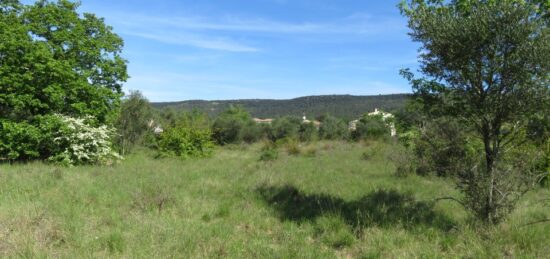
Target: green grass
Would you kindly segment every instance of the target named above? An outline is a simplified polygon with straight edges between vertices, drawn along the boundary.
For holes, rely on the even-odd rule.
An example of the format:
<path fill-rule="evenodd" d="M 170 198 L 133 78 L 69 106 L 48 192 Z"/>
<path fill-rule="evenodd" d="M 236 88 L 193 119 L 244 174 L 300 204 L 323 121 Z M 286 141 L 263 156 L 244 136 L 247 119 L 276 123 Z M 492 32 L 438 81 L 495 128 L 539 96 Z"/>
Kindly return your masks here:
<path fill-rule="evenodd" d="M 281 152 L 275 161 L 261 161 L 261 145 L 224 147 L 217 150 L 212 158 L 191 160 L 153 159 L 154 155 L 144 151 L 127 157 L 121 164 L 111 167 L 85 167 L 63 168 L 37 163 L 22 165 L 0 165 L 0 257 L 126 257 L 130 258 L 171 257 L 199 258 L 212 257 L 293 258 L 464 257 L 513 257 L 540 258 L 550 256 L 550 224 L 519 226 L 550 215 L 550 206 L 539 201 L 550 196 L 550 189 L 539 189 L 527 195 L 514 213 L 502 225 L 486 229 L 474 222 L 460 206 L 449 201 L 431 202 L 435 197 L 459 196 L 451 182 L 442 179 L 413 176 L 404 178 L 394 176 L 394 167 L 387 157 L 393 151 L 390 145 L 371 143 L 367 145 L 332 142 L 321 142 L 300 148 L 306 151 L 298 155 Z"/>

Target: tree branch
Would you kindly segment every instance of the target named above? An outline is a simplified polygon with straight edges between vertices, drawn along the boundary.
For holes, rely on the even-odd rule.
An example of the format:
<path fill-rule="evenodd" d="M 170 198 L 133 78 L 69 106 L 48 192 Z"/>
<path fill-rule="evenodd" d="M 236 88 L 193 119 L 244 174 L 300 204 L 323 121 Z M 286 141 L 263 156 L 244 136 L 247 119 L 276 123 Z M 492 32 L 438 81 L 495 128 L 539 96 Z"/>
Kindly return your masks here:
<path fill-rule="evenodd" d="M 528 223 L 520 226 L 520 227 L 524 227 L 532 225 L 537 224 L 548 222 L 550 222 L 550 218 L 546 218 L 548 219 L 544 219 Z"/>
<path fill-rule="evenodd" d="M 442 198 L 437 198 L 433 200 L 436 202 L 443 200 L 449 200 L 454 201 L 458 203 L 465 208 L 466 208 L 466 205 L 461 201 L 453 197 L 440 197 Z"/>

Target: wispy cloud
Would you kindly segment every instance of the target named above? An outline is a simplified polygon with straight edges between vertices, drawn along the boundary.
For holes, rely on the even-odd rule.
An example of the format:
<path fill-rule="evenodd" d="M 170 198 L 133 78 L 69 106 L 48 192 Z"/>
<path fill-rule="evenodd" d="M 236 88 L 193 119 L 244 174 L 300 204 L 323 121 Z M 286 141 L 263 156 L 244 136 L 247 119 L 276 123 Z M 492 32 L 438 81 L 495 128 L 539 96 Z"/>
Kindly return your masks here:
<path fill-rule="evenodd" d="M 195 35 L 186 33 L 166 32 L 142 32 L 127 30 L 121 32 L 122 34 L 139 37 L 164 43 L 170 44 L 192 46 L 200 48 L 236 52 L 255 52 L 260 49 L 239 43 L 233 41 L 229 39 L 217 38 L 210 38 L 199 35 Z"/>
<path fill-rule="evenodd" d="M 225 16 L 216 18 L 200 16 L 174 16 L 164 17 L 148 15 L 117 13 L 110 16 L 121 34 L 133 36 L 168 44 L 184 45 L 207 49 L 235 52 L 259 52 L 261 48 L 242 40 L 252 38 L 258 34 L 274 36 L 278 35 L 289 39 L 306 36 L 317 36 L 330 39 L 345 39 L 347 35 L 354 38 L 368 36 L 383 35 L 400 30 L 404 30 L 404 25 L 401 20 L 389 17 L 376 17 L 360 13 L 328 21 L 304 22 L 288 22 L 259 18 L 232 16 Z"/>
<path fill-rule="evenodd" d="M 130 15 L 120 14 L 115 17 L 121 18 L 120 23 L 130 26 L 138 26 L 143 27 L 144 23 L 148 26 L 157 26 L 177 28 L 189 30 L 207 30 L 222 31 L 287 34 L 296 33 L 325 34 L 371 34 L 382 33 L 394 30 L 400 30 L 404 29 L 403 22 L 398 19 L 386 17 L 374 17 L 370 15 L 361 13 L 357 13 L 342 18 L 330 21 L 314 22 L 304 22 L 292 23 L 266 19 L 262 18 L 247 18 L 235 16 L 227 16 L 216 19 L 211 19 L 204 17 L 196 16 L 159 17 L 147 15 Z"/>

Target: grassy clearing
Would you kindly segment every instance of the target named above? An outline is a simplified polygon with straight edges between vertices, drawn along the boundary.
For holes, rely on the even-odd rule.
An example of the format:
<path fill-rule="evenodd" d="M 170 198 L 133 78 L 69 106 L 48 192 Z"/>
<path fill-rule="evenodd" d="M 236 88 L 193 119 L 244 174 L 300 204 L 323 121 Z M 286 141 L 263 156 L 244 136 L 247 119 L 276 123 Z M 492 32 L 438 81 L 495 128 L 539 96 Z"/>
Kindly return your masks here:
<path fill-rule="evenodd" d="M 152 159 L 153 155 L 144 151 L 128 157 L 122 164 L 111 167 L 89 167 L 61 168 L 40 163 L 21 165 L 0 165 L 0 257 L 189 257 L 321 258 L 344 257 L 366 258 L 389 257 L 546 257 L 550 252 L 548 244 L 550 223 L 522 227 L 518 226 L 550 215 L 550 206 L 539 201 L 550 196 L 550 189 L 541 189 L 529 194 L 509 220 L 494 229 L 484 229 L 472 222 L 460 206 L 448 201 L 430 202 L 435 198 L 457 194 L 451 183 L 441 179 L 412 176 L 405 178 L 395 177 L 393 164 L 388 159 L 393 146 L 379 143 L 355 144 L 332 142 L 321 142 L 301 148 L 301 153 L 281 149 L 276 160 L 260 161 L 262 145 L 224 147 L 217 150 L 212 158 L 182 161 L 175 159 Z"/>

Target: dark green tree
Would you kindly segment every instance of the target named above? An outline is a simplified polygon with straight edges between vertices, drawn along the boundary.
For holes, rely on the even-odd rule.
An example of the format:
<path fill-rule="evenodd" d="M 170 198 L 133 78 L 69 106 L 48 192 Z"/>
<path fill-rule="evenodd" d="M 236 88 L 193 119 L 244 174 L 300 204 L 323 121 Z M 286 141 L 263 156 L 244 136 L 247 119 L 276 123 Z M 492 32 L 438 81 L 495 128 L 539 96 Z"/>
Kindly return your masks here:
<path fill-rule="evenodd" d="M 355 140 L 368 139 L 379 139 L 388 138 L 391 134 L 391 130 L 381 115 L 371 115 L 365 114 L 359 121 L 356 126 L 356 130 L 352 132 L 352 136 Z"/>
<path fill-rule="evenodd" d="M 147 131 L 152 131 L 157 122 L 153 121 L 153 111 L 147 99 L 138 91 L 131 91 L 128 96 L 124 99 L 122 101 L 120 113 L 115 123 L 118 133 L 118 142 L 123 154 L 130 152 L 133 147 L 140 144 Z"/>
<path fill-rule="evenodd" d="M 349 136 L 349 132 L 348 125 L 342 120 L 330 115 L 326 114 L 320 117 L 320 121 L 321 123 L 319 129 L 319 135 L 320 139 L 331 140 L 336 140 L 347 139 Z"/>
<path fill-rule="evenodd" d="M 273 141 L 284 139 L 288 139 L 297 140 L 299 136 L 300 127 L 302 123 L 302 121 L 299 117 L 295 116 L 284 116 L 286 117 L 281 117 L 274 120 L 271 125 L 270 139 Z"/>
<path fill-rule="evenodd" d="M 402 73 L 411 81 L 415 94 L 420 97 L 425 112 L 431 117 L 450 116 L 458 120 L 462 127 L 470 129 L 483 141 L 483 165 L 466 171 L 460 176 L 459 187 L 465 194 L 464 205 L 483 221 L 492 224 L 499 222 L 511 209 L 523 192 L 525 170 L 510 167 L 502 163 L 506 151 L 522 143 L 524 132 L 533 114 L 550 114 L 550 31 L 548 25 L 546 2 L 513 0 L 455 0 L 451 1 L 431 0 L 403 1 L 401 11 L 409 20 L 410 35 L 413 40 L 422 44 L 420 71 L 427 77 L 416 80 L 408 70 Z"/>
<path fill-rule="evenodd" d="M 231 106 L 231 107 L 219 115 L 214 122 L 212 127 L 213 137 L 216 142 L 221 145 L 236 143 L 240 143 L 244 140 L 248 142 L 252 142 L 259 138 L 260 133 L 252 119 L 251 115 L 243 108 L 239 106 Z"/>

